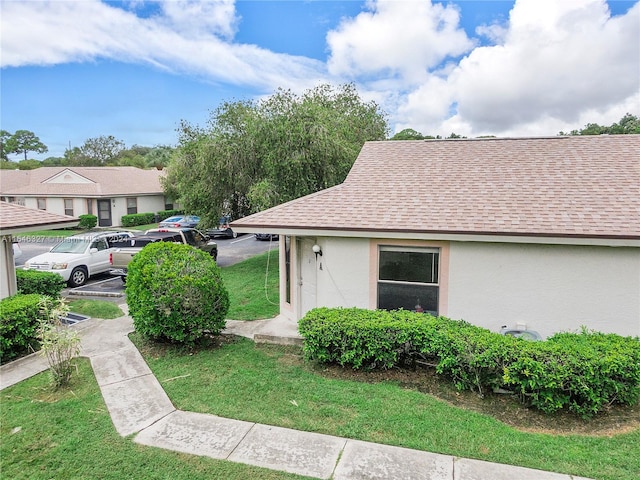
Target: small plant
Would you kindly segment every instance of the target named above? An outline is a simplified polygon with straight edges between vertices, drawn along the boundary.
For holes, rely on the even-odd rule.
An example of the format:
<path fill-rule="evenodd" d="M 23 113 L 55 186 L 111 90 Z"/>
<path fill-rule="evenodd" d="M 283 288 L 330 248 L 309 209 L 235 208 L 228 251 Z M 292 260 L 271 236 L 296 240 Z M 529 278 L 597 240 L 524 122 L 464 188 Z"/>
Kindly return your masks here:
<path fill-rule="evenodd" d="M 51 379 L 54 388 L 59 388 L 68 385 L 73 371 L 72 359 L 80 353 L 80 339 L 76 331 L 68 328 L 60 320 L 70 311 L 63 299 L 52 299 L 46 296 L 42 296 L 39 303 L 42 317 L 39 329 L 39 337 L 41 344 L 41 354 L 46 356 L 50 367 Z"/>

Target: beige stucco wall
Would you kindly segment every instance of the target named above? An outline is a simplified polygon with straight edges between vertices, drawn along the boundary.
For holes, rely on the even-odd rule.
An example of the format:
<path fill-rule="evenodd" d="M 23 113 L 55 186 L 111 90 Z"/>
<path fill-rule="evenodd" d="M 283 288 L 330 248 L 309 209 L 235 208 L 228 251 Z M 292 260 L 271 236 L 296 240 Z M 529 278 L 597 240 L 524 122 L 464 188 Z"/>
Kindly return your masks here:
<path fill-rule="evenodd" d="M 506 244 L 451 242 L 450 250 L 448 297 L 449 317 L 468 321 L 497 332 L 503 324 L 512 328 L 521 323 L 545 336 L 564 330 L 577 330 L 583 325 L 595 330 L 635 336 L 640 334 L 640 252 L 639 248 Z"/>
<path fill-rule="evenodd" d="M 317 244 L 321 246 L 324 255 L 318 257 L 317 280 L 317 298 L 318 306 L 337 307 L 335 306 L 368 308 L 370 291 L 369 282 L 369 243 L 368 239 L 346 238 L 325 238 L 318 238 Z"/>
<path fill-rule="evenodd" d="M 609 247 L 453 242 L 395 241 L 318 237 L 312 241 L 322 247 L 323 255 L 315 261 L 316 306 L 376 308 L 377 244 L 398 244 L 436 246 L 441 248 L 440 277 L 440 313 L 452 319 L 462 319 L 497 332 L 504 325 L 511 327 L 525 326 L 546 337 L 558 331 L 576 331 L 583 325 L 595 330 L 635 336 L 640 336 L 640 249 L 629 247 Z M 303 294 L 299 291 L 292 296 L 294 304 L 280 309 L 283 315 L 296 320 L 302 316 L 309 302 L 299 297 Z M 298 278 L 300 263 L 310 264 L 313 252 L 297 252 L 298 260 L 294 267 L 294 289 L 299 288 L 298 281 L 308 284 L 308 279 Z"/>
<path fill-rule="evenodd" d="M 137 196 L 137 207 L 138 213 L 154 213 L 165 210 L 165 199 L 163 195 Z M 121 226 L 121 217 L 127 214 L 127 197 L 114 197 L 110 199 L 113 226 Z M 65 215 L 64 202 L 64 198 L 56 197 L 46 197 L 46 211 L 56 214 Z M 87 198 L 73 198 L 73 215 L 77 217 L 80 215 L 87 214 Z M 26 207 L 37 209 L 37 197 L 22 197 Z M 92 199 L 92 214 L 97 216 L 97 199 Z"/>

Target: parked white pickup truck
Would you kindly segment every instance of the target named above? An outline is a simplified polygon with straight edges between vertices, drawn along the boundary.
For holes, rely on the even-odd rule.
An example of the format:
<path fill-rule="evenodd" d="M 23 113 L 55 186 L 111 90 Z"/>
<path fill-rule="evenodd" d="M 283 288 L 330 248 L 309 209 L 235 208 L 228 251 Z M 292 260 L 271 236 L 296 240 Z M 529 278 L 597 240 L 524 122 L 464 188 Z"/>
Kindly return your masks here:
<path fill-rule="evenodd" d="M 89 277 L 99 273 L 107 272 L 110 268 L 109 256 L 113 248 L 113 243 L 133 236 L 132 232 L 122 231 L 103 231 L 74 235 L 66 238 L 61 242 L 57 244 L 48 252 L 29 259 L 24 266 L 24 270 L 35 270 L 52 272 L 58 274 L 72 287 L 76 287 L 84 285 Z"/>
<path fill-rule="evenodd" d="M 210 237 L 193 228 L 159 228 L 155 229 L 147 230 L 144 235 L 135 236 L 129 239 L 123 239 L 123 241 L 115 244 L 116 248 L 111 252 L 109 260 L 111 266 L 109 273 L 115 276 L 120 276 L 125 283 L 129 264 L 134 255 L 140 251 L 148 244 L 162 241 L 189 245 L 209 253 L 216 261 L 218 251 L 217 244 L 210 239 Z"/>

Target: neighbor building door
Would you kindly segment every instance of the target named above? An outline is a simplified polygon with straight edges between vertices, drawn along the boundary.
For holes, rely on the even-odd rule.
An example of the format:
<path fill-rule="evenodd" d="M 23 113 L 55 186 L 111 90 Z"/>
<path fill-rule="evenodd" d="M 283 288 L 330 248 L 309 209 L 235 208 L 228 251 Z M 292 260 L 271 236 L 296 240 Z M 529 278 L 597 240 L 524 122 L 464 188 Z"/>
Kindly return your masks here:
<path fill-rule="evenodd" d="M 98 209 L 98 226 L 112 226 L 112 220 L 111 201 L 108 199 L 105 200 L 101 199 L 97 201 Z"/>

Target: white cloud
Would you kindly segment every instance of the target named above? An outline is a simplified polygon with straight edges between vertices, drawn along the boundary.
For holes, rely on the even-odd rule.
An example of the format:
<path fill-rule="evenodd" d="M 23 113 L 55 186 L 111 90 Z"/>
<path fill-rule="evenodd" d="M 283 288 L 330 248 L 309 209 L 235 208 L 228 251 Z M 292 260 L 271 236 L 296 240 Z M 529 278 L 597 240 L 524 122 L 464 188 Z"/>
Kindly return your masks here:
<path fill-rule="evenodd" d="M 503 41 L 500 45 L 478 47 L 469 54 L 440 83 L 430 79 L 406 97 L 398 111 L 414 122 L 412 128 L 428 133 L 448 134 L 452 125 L 465 130 L 456 132 L 468 135 L 497 134 L 550 134 L 584 125 L 583 121 L 604 123 L 604 112 L 623 111 L 618 117 L 606 122 L 617 121 L 624 113 L 623 109 L 637 114 L 640 110 L 638 99 L 640 82 L 640 4 L 636 4 L 625 16 L 610 17 L 605 0 L 563 1 L 518 0 L 512 9 L 506 31 L 498 32 Z M 434 117 L 445 111 L 442 101 L 450 101 L 449 107 L 456 110 L 440 117 L 440 128 Z"/>
<path fill-rule="evenodd" d="M 364 11 L 352 18 L 344 18 L 327 36 L 329 58 L 326 64 L 313 59 L 271 52 L 256 45 L 234 43 L 234 36 L 241 25 L 233 0 L 177 0 L 155 4 L 148 16 L 138 16 L 146 3 L 135 0 L 120 4 L 120 8 L 97 0 L 17 1 L 1 0 L 1 67 L 48 65 L 104 59 L 147 64 L 180 74 L 270 92 L 279 87 L 300 91 L 327 80 L 336 83 L 355 81 L 364 99 L 377 101 L 388 113 L 397 130 L 410 127 L 425 134 L 504 135 L 545 135 L 580 127 L 589 122 L 611 124 L 627 112 L 640 114 L 640 1 L 624 15 L 611 17 L 605 0 L 516 0 L 507 21 L 477 26 L 475 34 L 488 38 L 493 45 L 479 46 L 477 39 L 469 38 L 460 25 L 460 10 L 452 3 L 433 3 L 429 0 L 371 0 Z"/>
<path fill-rule="evenodd" d="M 459 25 L 459 10 L 453 5 L 433 4 L 429 1 L 422 0 L 416 1 L 378 0 L 368 3 L 368 9 L 351 19 L 344 19 L 338 28 L 328 33 L 327 40 L 331 53 L 328 65 L 331 74 L 353 77 L 382 74 L 399 77 L 409 84 L 424 80 L 429 70 L 437 66 L 447 57 L 457 56 L 470 50 L 473 45 Z"/>
<path fill-rule="evenodd" d="M 18 67 L 28 65 L 52 65 L 64 63 L 88 61 L 104 58 L 134 63 L 146 63 L 171 71 L 203 77 L 215 82 L 226 82 L 271 90 L 296 85 L 310 85 L 324 76 L 325 67 L 321 62 L 302 57 L 274 53 L 254 45 L 234 44 L 224 39 L 233 35 L 237 26 L 237 19 L 232 1 L 202 2 L 190 0 L 161 3 L 161 14 L 140 18 L 133 12 L 114 7 L 96 0 L 71 1 L 3 2 L 1 23 L 2 33 L 2 67 Z"/>
<path fill-rule="evenodd" d="M 233 38 L 237 28 L 238 20 L 235 10 L 234 0 L 175 0 L 161 3 L 161 7 L 165 17 L 161 21 L 182 34 L 189 37 L 211 34 L 220 36 L 228 40 Z"/>

